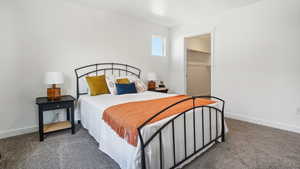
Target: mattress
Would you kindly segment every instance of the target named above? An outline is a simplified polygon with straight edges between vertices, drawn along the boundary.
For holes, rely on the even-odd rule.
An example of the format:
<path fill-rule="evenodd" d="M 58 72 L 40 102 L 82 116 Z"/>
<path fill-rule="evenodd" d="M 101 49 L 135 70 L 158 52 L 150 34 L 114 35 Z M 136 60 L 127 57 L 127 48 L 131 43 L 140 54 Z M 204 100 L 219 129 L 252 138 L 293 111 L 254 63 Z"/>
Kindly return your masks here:
<path fill-rule="evenodd" d="M 173 96 L 177 94 L 170 94 L 147 91 L 143 93 L 119 95 L 112 95 L 108 94 L 96 96 L 91 96 L 85 95 L 80 97 L 78 101 L 78 109 L 83 127 L 87 129 L 89 133 L 99 144 L 99 149 L 108 155 L 118 163 L 121 169 L 141 169 L 141 160 L 140 145 L 139 141 L 136 147 L 130 144 L 125 140 L 118 136 L 115 131 L 110 128 L 102 119 L 102 115 L 105 109 L 111 106 L 134 101 L 138 101 L 154 99 Z M 163 150 L 163 168 L 168 168 L 174 165 L 172 144 L 172 135 L 171 128 L 166 127 L 162 132 L 163 138 L 162 144 Z M 159 148 L 158 139 L 156 138 L 146 149 L 146 160 L 147 168 L 159 168 Z M 176 133 L 175 140 L 175 144 L 178 148 L 175 153 L 177 162 L 185 157 L 185 152 L 183 148 L 184 141 L 182 136 L 183 132 L 183 119 L 179 118 L 176 120 L 175 133 Z M 204 136 L 204 143 L 209 142 L 210 136 L 208 133 L 209 127 L 208 123 L 204 123 L 205 132 L 203 134 L 201 128 L 202 122 L 200 113 L 196 113 L 196 135 L 196 147 L 201 147 L 203 143 L 202 138 L 202 133 Z M 192 141 L 191 143 L 187 142 L 187 155 L 193 153 L 193 137 L 192 126 L 191 126 L 193 118 L 191 112 L 186 112 L 187 141 Z M 171 118 L 172 116 L 165 119 L 145 126 L 142 131 L 143 138 L 147 140 L 154 132 Z M 221 128 L 221 115 L 219 118 L 218 125 L 212 124 L 212 136 L 213 137 L 220 134 Z M 208 112 L 205 110 L 205 121 L 209 120 Z M 193 159 L 190 159 L 177 168 L 180 168 Z M 211 118 L 215 119 L 215 114 L 212 114 Z M 212 106 L 219 106 L 217 103 Z M 202 110 L 199 109 L 195 112 L 202 111 Z M 205 149 L 198 153 L 201 154 Z M 217 130 L 215 127 L 219 126 Z"/>

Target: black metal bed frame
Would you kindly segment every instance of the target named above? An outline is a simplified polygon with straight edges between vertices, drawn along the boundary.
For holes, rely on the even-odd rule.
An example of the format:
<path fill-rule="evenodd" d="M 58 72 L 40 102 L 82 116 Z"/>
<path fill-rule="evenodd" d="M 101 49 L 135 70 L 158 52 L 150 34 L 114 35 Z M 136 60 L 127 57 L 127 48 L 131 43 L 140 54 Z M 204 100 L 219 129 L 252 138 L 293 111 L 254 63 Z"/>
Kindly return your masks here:
<path fill-rule="evenodd" d="M 117 72 L 119 76 L 123 73 L 125 73 L 125 75 L 133 75 L 139 78 L 140 78 L 141 74 L 141 70 L 139 68 L 125 64 L 117 63 L 98 63 L 96 64 L 92 64 L 81 67 L 75 69 L 76 79 L 76 91 L 77 99 L 81 96 L 79 95 L 84 95 L 88 93 L 84 92 L 80 92 L 79 87 L 79 79 L 92 74 L 98 75 L 98 71 L 100 74 L 101 72 L 106 75 L 106 73 L 110 71 L 112 75 Z M 82 71 L 84 72 L 79 72 Z M 91 69 L 92 67 L 92 71 Z"/>
<path fill-rule="evenodd" d="M 160 164 L 160 169 L 163 169 L 163 162 L 162 155 L 163 157 L 162 146 L 162 130 L 166 128 L 170 123 L 172 127 L 172 141 L 173 157 L 174 165 L 170 168 L 175 168 L 209 146 L 213 143 L 220 143 L 219 140 L 220 138 L 222 142 L 225 142 L 225 128 L 224 113 L 224 109 L 225 101 L 219 98 L 212 96 L 193 96 L 182 100 L 167 107 L 156 114 L 143 123 L 142 125 L 138 127 L 138 132 L 141 145 L 142 161 L 141 166 L 142 164 L 142 169 L 146 169 L 146 161 L 145 150 L 148 145 L 153 141 L 155 137 L 159 136 Z M 152 135 L 151 135 L 147 141 L 144 140 L 141 133 L 142 129 L 152 120 L 169 109 L 179 104 L 181 104 L 192 99 L 193 107 L 185 111 L 178 114 L 165 123 Z M 175 120 L 183 116 L 184 128 L 184 136 L 183 134 L 184 142 L 185 158 L 177 162 L 176 161 L 175 132 L 174 130 L 175 126 Z M 187 140 L 186 131 L 187 133 L 186 124 L 186 113 L 192 110 L 193 120 L 193 153 L 187 155 Z M 197 149 L 196 144 L 196 140 L 195 115 L 198 108 L 202 109 L 201 113 L 202 117 L 202 125 L 201 129 L 202 135 L 202 147 Z M 215 99 L 222 103 L 222 108 L 221 110 L 215 107 L 209 106 L 195 106 L 195 100 L 200 98 L 204 98 Z M 204 144 L 204 115 L 204 108 L 209 110 L 210 140 L 208 143 Z M 216 115 L 216 134 L 215 138 L 212 138 L 212 120 L 211 116 L 214 111 Z M 218 117 L 218 113 L 222 114 L 221 115 L 221 133 L 222 134 L 218 135 L 218 124 L 219 120 Z"/>
<path fill-rule="evenodd" d="M 224 111 L 225 101 L 217 97 L 211 96 L 194 96 L 182 100 L 167 107 L 154 115 L 138 127 L 138 131 L 139 139 L 141 146 L 141 163 L 142 169 L 147 169 L 146 162 L 146 157 L 145 150 L 150 143 L 157 137 L 159 138 L 159 149 L 160 169 L 164 168 L 163 164 L 162 135 L 162 131 L 170 125 L 171 125 L 172 129 L 172 140 L 173 160 L 173 164 L 174 164 L 171 168 L 177 167 L 200 152 L 214 143 L 219 143 L 225 141 L 225 130 Z M 79 92 L 79 79 L 94 73 L 97 75 L 99 71 L 104 73 L 105 75 L 107 71 L 111 71 L 112 76 L 116 70 L 120 76 L 122 71 L 127 75 L 134 75 L 140 79 L 141 71 L 139 68 L 125 64 L 117 63 L 99 63 L 85 66 L 75 69 L 76 79 L 77 100 L 80 95 L 88 94 Z M 192 100 L 193 107 L 183 112 L 179 113 L 173 117 L 165 123 L 153 134 L 146 140 L 143 138 L 142 133 L 143 128 L 156 117 L 165 112 L 171 108 L 179 104 L 183 104 L 184 102 Z M 181 118 L 179 117 L 183 117 L 184 129 L 184 136 L 183 134 L 184 142 L 184 158 L 179 161 L 176 161 L 175 133 L 174 129 L 176 125 L 176 119 Z M 187 138 L 186 131 L 187 133 L 186 120 L 186 113 L 190 112 L 192 110 L 193 124 L 193 153 L 187 155 Z M 202 117 L 202 125 L 200 130 L 202 137 L 202 146 L 199 148 L 197 148 L 196 143 L 196 137 L 195 118 L 196 118 L 195 114 L 200 112 L 196 112 L 196 109 L 202 109 L 201 113 Z M 214 99 L 222 103 L 221 109 L 211 106 L 195 106 L 195 100 L 201 98 Z M 204 134 L 204 109 L 207 109 L 209 112 L 209 124 L 210 128 L 209 133 L 209 142 L 205 144 L 204 139 L 205 135 Z M 212 138 L 212 120 L 216 120 L 216 134 L 214 138 Z M 79 74 L 79 71 L 87 68 L 92 68 L 94 70 Z M 221 130 L 219 135 L 218 126 L 219 120 L 221 120 Z M 215 119 L 212 119 L 212 113 L 215 113 Z M 221 119 L 217 119 L 220 115 Z"/>

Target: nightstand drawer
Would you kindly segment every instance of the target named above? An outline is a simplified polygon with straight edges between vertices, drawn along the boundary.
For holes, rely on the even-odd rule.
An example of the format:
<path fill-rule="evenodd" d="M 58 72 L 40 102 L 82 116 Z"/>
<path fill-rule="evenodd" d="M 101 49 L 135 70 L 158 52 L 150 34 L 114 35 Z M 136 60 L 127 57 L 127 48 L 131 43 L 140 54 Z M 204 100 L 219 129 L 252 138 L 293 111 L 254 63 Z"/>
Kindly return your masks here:
<path fill-rule="evenodd" d="M 60 109 L 69 108 L 74 104 L 71 102 L 68 102 L 64 103 L 57 103 L 47 104 L 43 105 L 43 110 L 49 110 Z"/>

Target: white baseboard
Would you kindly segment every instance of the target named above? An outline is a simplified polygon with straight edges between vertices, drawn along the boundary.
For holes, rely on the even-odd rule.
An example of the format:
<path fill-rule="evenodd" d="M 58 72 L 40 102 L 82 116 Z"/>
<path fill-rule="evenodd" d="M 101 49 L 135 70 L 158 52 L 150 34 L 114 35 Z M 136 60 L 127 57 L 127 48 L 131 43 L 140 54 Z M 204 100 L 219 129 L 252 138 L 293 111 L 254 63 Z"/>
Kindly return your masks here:
<path fill-rule="evenodd" d="M 0 131 L 0 139 L 11 137 L 24 134 L 36 132 L 38 131 L 38 126 L 33 126 L 29 127 L 26 127 L 17 129 L 13 129 L 4 131 Z M 75 120 L 75 124 L 78 124 L 78 121 L 80 120 Z"/>
<path fill-rule="evenodd" d="M 300 127 L 296 126 L 292 126 L 290 125 L 277 122 L 273 122 L 250 117 L 244 115 L 240 115 L 231 113 L 225 113 L 225 117 L 231 118 L 234 119 L 248 122 L 253 123 L 260 125 L 266 126 L 279 129 L 288 131 L 298 133 L 300 133 Z"/>
<path fill-rule="evenodd" d="M 33 127 L 28 127 L 16 129 L 7 130 L 5 131 L 0 131 L 0 139 L 10 137 L 24 134 L 31 133 L 38 131 L 38 126 L 31 126 Z"/>

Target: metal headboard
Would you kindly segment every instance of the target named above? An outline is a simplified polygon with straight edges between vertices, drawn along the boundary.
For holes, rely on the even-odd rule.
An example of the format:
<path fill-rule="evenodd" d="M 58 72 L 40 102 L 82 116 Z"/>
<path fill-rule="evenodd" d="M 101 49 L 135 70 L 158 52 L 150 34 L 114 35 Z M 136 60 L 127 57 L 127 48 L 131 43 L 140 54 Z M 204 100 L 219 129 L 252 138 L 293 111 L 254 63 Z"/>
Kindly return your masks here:
<path fill-rule="evenodd" d="M 81 96 L 79 95 L 84 95 L 88 93 L 84 92 L 80 92 L 79 81 L 80 78 L 83 78 L 92 74 L 94 75 L 98 75 L 100 73 L 105 74 L 109 73 L 112 75 L 116 74 L 120 76 L 121 76 L 123 72 L 124 75 L 133 75 L 139 78 L 140 78 L 141 74 L 141 69 L 140 69 L 136 67 L 125 64 L 117 63 L 96 63 L 98 64 L 94 64 L 88 65 L 78 68 L 75 69 L 76 79 L 76 89 L 77 99 Z"/>

